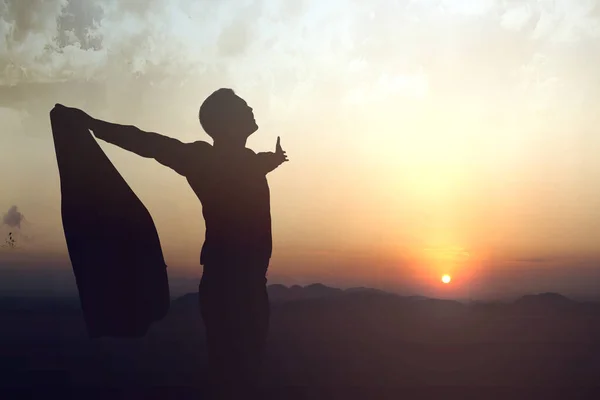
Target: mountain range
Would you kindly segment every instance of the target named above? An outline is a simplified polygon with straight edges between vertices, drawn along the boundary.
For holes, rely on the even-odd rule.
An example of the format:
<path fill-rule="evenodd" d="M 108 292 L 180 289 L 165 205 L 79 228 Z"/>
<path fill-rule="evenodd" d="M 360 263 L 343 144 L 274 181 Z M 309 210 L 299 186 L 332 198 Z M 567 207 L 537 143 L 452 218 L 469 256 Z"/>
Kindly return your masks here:
<path fill-rule="evenodd" d="M 415 296 L 402 296 L 370 288 L 339 289 L 319 284 L 304 286 L 270 285 L 271 319 L 264 383 L 268 387 L 329 388 L 362 388 L 435 387 L 487 388 L 510 387 L 543 388 L 552 394 L 562 387 L 594 387 L 600 374 L 600 303 L 576 301 L 556 293 L 543 293 L 524 296 L 512 302 L 463 302 Z M 35 387 L 50 383 L 63 387 L 113 387 L 131 390 L 173 387 L 202 388 L 206 365 L 204 329 L 198 308 L 197 293 L 188 293 L 173 300 L 168 315 L 153 326 L 146 336 L 140 339 L 106 339 L 91 340 L 87 337 L 77 297 L 1 297 L 0 303 L 0 385 L 20 388 Z M 338 398 L 374 398 L 368 394 L 358 397 L 343 396 Z"/>

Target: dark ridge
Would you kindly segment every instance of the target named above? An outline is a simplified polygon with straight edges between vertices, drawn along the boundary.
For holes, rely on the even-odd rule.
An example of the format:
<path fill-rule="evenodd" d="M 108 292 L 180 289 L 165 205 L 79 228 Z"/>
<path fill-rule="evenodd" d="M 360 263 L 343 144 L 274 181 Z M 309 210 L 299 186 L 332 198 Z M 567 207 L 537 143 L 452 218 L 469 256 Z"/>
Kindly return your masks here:
<path fill-rule="evenodd" d="M 544 305 L 567 304 L 574 303 L 574 301 L 558 293 L 550 292 L 546 292 L 544 293 L 535 294 L 527 295 L 523 296 L 515 301 L 515 304 L 524 305 L 534 304 L 537 305 Z"/>

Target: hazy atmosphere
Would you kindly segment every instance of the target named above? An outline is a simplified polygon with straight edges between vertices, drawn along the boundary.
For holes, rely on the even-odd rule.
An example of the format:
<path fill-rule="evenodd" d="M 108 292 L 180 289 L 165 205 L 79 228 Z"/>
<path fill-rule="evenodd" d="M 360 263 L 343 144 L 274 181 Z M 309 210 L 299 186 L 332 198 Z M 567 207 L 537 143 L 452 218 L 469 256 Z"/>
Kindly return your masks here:
<path fill-rule="evenodd" d="M 247 143 L 254 151 L 273 151 L 278 135 L 291 160 L 270 175 L 274 249 L 269 275 L 270 283 L 301 284 L 320 282 L 339 287 L 366 286 L 447 298 L 506 296 L 550 290 L 573 296 L 600 295 L 600 137 L 597 105 L 600 98 L 600 0 L 516 1 L 485 0 L 361 1 L 225 1 L 159 0 L 133 2 L 68 0 L 0 0 L 0 267 L 0 271 L 38 271 L 49 286 L 48 270 L 70 270 L 60 213 L 60 184 L 48 114 L 55 103 L 81 108 L 96 118 L 140 127 L 185 141 L 210 140 L 197 121 L 199 104 L 216 88 L 231 87 L 253 107 L 259 129 Z M 171 275 L 194 278 L 201 275 L 199 256 L 204 234 L 201 206 L 183 177 L 157 163 L 100 141 L 100 145 L 153 216 Z M 440 281 L 445 273 L 453 278 L 448 285 Z"/>

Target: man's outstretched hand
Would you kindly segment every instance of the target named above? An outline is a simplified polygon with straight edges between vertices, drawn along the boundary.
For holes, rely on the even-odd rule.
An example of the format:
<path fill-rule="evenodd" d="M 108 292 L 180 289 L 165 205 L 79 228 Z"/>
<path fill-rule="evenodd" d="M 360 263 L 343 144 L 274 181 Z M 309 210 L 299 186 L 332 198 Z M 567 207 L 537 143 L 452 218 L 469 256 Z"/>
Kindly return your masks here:
<path fill-rule="evenodd" d="M 80 109 L 71 107 L 67 107 L 61 104 L 57 103 L 54 108 L 54 110 L 58 111 L 64 115 L 67 116 L 75 121 L 86 123 L 86 126 L 93 118 L 87 114 L 87 113 Z"/>
<path fill-rule="evenodd" d="M 275 152 L 265 152 L 257 153 L 258 160 L 263 169 L 264 173 L 269 173 L 288 160 L 286 153 L 282 148 L 280 143 L 280 139 L 278 136 L 276 144 Z"/>
<path fill-rule="evenodd" d="M 274 153 L 278 160 L 280 164 L 281 163 L 288 161 L 288 159 L 285 151 L 283 151 L 283 150 L 280 143 L 280 137 L 278 137 L 277 140 L 276 144 L 276 148 L 275 153 Z"/>

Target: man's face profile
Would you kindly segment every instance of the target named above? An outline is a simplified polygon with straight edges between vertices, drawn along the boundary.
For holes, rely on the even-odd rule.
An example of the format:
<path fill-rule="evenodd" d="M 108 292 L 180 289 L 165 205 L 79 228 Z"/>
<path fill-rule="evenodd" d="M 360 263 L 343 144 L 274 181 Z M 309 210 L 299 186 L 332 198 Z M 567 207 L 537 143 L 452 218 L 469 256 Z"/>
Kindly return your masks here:
<path fill-rule="evenodd" d="M 255 119 L 252 108 L 247 104 L 245 100 L 234 94 L 233 93 L 230 105 L 230 116 L 231 128 L 230 132 L 236 135 L 245 135 L 249 136 L 257 130 L 258 126 Z"/>

